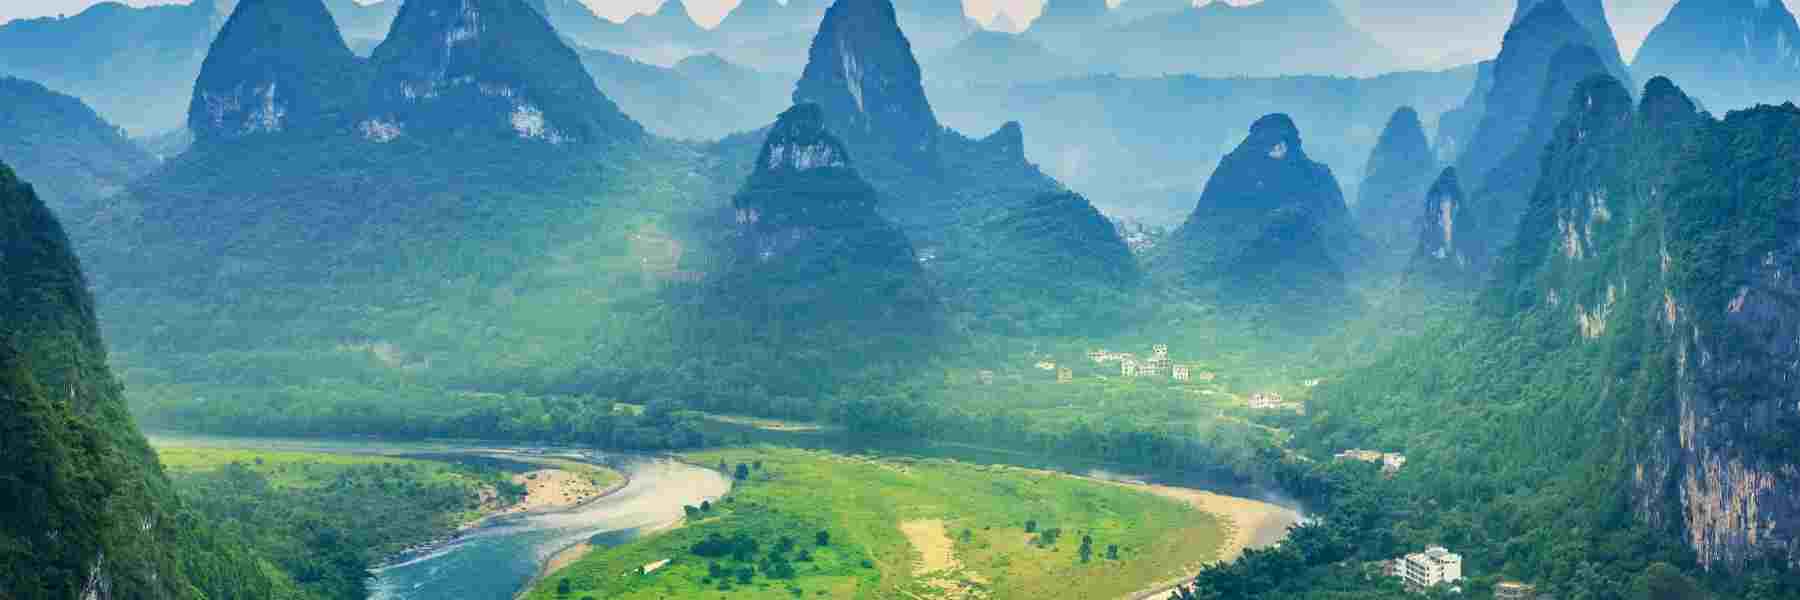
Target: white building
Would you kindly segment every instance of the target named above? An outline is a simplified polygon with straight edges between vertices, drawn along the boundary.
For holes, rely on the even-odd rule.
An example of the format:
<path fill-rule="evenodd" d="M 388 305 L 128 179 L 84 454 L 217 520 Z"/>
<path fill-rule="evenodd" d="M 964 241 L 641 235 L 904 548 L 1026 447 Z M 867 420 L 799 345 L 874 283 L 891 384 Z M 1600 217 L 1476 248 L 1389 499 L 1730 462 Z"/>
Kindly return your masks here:
<path fill-rule="evenodd" d="M 1423 552 L 1406 555 L 1403 560 L 1402 576 L 1409 588 L 1422 589 L 1442 584 L 1452 584 L 1463 579 L 1461 556 L 1442 547 L 1431 547 Z"/>
<path fill-rule="evenodd" d="M 1190 367 L 1179 365 L 1172 367 L 1172 378 L 1178 381 L 1187 382 L 1191 380 Z"/>
<path fill-rule="evenodd" d="M 1125 377 L 1135 377 L 1138 372 L 1138 365 L 1136 361 L 1128 358 L 1121 361 L 1121 375 Z"/>

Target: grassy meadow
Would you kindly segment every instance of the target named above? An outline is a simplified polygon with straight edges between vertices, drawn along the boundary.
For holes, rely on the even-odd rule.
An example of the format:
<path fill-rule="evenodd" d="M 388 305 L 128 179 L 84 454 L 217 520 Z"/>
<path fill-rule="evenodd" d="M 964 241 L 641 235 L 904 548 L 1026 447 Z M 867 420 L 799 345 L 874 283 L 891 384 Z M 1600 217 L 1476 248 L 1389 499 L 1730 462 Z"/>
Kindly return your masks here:
<path fill-rule="evenodd" d="M 908 458 L 873 458 L 785 448 L 759 447 L 689 453 L 686 460 L 744 475 L 730 495 L 716 506 L 695 507 L 684 525 L 612 549 L 601 549 L 544 579 L 525 595 L 530 599 L 771 598 L 1117 598 L 1194 570 L 1198 563 L 1216 556 L 1230 532 L 1230 524 L 1178 501 L 1126 487 L 1031 470 Z M 1091 538 L 1089 561 L 1082 560 L 1083 536 Z M 670 563 L 646 575 L 639 569 L 665 560 Z"/>

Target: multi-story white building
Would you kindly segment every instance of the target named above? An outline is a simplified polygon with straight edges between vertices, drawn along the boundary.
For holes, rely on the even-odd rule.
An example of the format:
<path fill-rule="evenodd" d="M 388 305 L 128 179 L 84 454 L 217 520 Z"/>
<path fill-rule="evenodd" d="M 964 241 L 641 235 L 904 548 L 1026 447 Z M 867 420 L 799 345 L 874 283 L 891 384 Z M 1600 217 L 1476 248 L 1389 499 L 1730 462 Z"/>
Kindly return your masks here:
<path fill-rule="evenodd" d="M 1443 584 L 1450 584 L 1463 580 L 1462 567 L 1462 557 L 1440 546 L 1433 546 L 1423 552 L 1406 555 L 1402 560 L 1402 577 L 1410 588 L 1421 589 Z"/>
<path fill-rule="evenodd" d="M 1121 375 L 1125 377 L 1135 377 L 1138 373 L 1138 365 L 1135 359 L 1126 358 L 1121 361 Z"/>
<path fill-rule="evenodd" d="M 1181 365 L 1177 365 L 1172 368 L 1172 378 L 1178 381 L 1187 382 L 1191 380 L 1191 376 L 1189 367 Z"/>

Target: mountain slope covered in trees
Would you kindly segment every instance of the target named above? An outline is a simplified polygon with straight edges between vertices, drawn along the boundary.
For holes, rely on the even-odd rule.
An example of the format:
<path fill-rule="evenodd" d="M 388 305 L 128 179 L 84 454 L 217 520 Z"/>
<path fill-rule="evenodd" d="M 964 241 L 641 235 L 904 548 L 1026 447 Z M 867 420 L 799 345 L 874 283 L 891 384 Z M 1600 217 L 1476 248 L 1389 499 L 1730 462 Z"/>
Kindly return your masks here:
<path fill-rule="evenodd" d="M 284 594 L 263 570 L 260 561 L 243 548 L 214 537 L 208 526 L 182 507 L 154 454 L 134 423 L 118 383 L 112 376 L 85 278 L 60 224 L 29 186 L 0 163 L 0 375 L 0 445 L 8 459 L 0 471 L 0 506 L 9 516 L 0 527 L 0 587 L 19 598 L 132 598 L 277 597 Z"/>

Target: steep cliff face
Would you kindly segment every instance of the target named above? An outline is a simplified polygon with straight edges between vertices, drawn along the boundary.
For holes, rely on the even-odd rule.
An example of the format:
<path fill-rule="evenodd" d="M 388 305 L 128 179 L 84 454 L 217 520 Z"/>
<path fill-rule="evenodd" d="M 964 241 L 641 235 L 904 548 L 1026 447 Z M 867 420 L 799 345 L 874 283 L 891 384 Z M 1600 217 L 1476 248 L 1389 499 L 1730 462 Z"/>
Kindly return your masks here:
<path fill-rule="evenodd" d="M 812 43 L 807 66 L 793 94 L 795 104 L 816 104 L 823 110 L 830 129 L 861 154 L 880 153 L 875 159 L 889 158 L 915 170 L 931 171 L 937 168 L 940 127 L 924 92 L 921 70 L 906 36 L 900 30 L 893 4 L 888 0 L 838 0 L 827 12 Z"/>
<path fill-rule="evenodd" d="M 1384 246 L 1408 253 L 1416 241 L 1413 228 L 1418 200 L 1431 185 L 1437 164 L 1417 113 L 1412 107 L 1401 107 L 1395 111 L 1370 154 L 1364 170 L 1364 180 L 1360 188 L 1355 214 L 1359 227 Z"/>
<path fill-rule="evenodd" d="M 156 457 L 135 426 L 108 366 L 86 281 L 59 223 L 28 186 L 0 163 L 0 450 L 7 458 L 0 468 L 0 531 L 0 586 L 9 597 L 59 599 L 271 597 L 270 582 L 242 552 L 225 552 L 209 539 L 204 526 L 183 513 Z"/>
<path fill-rule="evenodd" d="M 1532 194 L 1540 178 L 1546 146 L 1554 139 L 1558 128 L 1572 108 L 1568 100 L 1582 82 L 1592 77 L 1606 74 L 1606 68 L 1598 53 L 1587 45 L 1572 45 L 1561 48 L 1551 57 L 1539 97 L 1539 104 L 1526 124 L 1522 138 L 1502 160 L 1495 165 L 1474 195 L 1481 212 L 1475 222 L 1481 226 L 1465 232 L 1483 248 L 1502 248 L 1516 234 L 1518 221 L 1528 209 Z"/>
<path fill-rule="evenodd" d="M 1790 159 L 1800 139 L 1800 110 L 1788 107 L 1740 112 L 1720 121 L 1702 115 L 1691 100 L 1665 78 L 1651 81 L 1638 108 L 1616 83 L 1592 80 L 1580 86 L 1544 160 L 1545 170 L 1501 281 L 1513 283 L 1512 306 L 1558 324 L 1575 346 L 1598 357 L 1594 367 L 1621 374 L 1617 382 L 1591 390 L 1595 398 L 1620 406 L 1622 463 L 1618 468 L 1640 517 L 1656 529 L 1674 533 L 1710 568 L 1735 568 L 1767 555 L 1795 563 L 1800 507 L 1800 457 L 1793 442 L 1800 429 L 1800 313 L 1795 273 L 1800 264 L 1800 168 Z"/>
<path fill-rule="evenodd" d="M 1800 297 L 1800 168 L 1790 159 L 1800 141 L 1800 111 L 1790 106 L 1736 113 L 1719 122 L 1701 119 L 1690 100 L 1663 79 L 1648 88 L 1640 120 L 1645 128 L 1672 140 L 1660 148 L 1666 175 L 1647 190 L 1658 205 L 1656 273 L 1662 292 L 1660 311 L 1653 312 L 1672 382 L 1669 396 L 1658 399 L 1663 419 L 1655 437 L 1640 446 L 1632 467 L 1634 488 L 1641 513 L 1653 522 L 1678 526 L 1704 566 L 1734 568 L 1767 555 L 1800 565 L 1800 459 L 1795 440 L 1800 436 Z M 1717 173 L 1733 173 L 1733 185 L 1717 186 Z"/>
<path fill-rule="evenodd" d="M 1632 68 L 1641 76 L 1666 76 L 1673 79 L 1711 111 L 1720 114 L 1760 103 L 1779 104 L 1800 95 L 1800 27 L 1784 2 L 1764 0 L 1684 0 L 1673 6 L 1666 19 L 1648 34 Z"/>
<path fill-rule="evenodd" d="M 188 114 L 188 127 L 202 142 L 271 134 L 314 134 L 348 129 L 351 112 L 360 98 L 365 68 L 344 42 L 332 16 L 320 0 L 245 0 L 239 4 L 214 41 L 196 81 Z"/>
<path fill-rule="evenodd" d="M 545 17 L 520 0 L 413 0 L 404 5 L 388 38 L 371 55 L 375 71 L 368 112 L 355 123 L 355 131 L 369 141 L 386 142 L 408 135 L 464 135 L 518 139 L 552 144 L 601 142 L 636 139 L 643 131 L 595 87 L 575 52 L 563 43 Z"/>
<path fill-rule="evenodd" d="M 1212 289 L 1233 299 L 1260 302 L 1287 299 L 1310 302 L 1335 301 L 1341 298 L 1346 262 L 1360 241 L 1351 224 L 1342 192 L 1329 168 L 1306 157 L 1299 131 L 1288 116 L 1276 114 L 1257 120 L 1244 142 L 1222 160 L 1189 218 L 1173 235 L 1160 269 L 1179 275 L 1187 286 Z"/>
<path fill-rule="evenodd" d="M 1454 168 L 1445 168 L 1424 196 L 1424 212 L 1416 219 L 1413 231 L 1417 237 L 1416 250 L 1412 253 L 1409 275 L 1439 283 L 1465 285 L 1476 282 L 1485 260 L 1485 251 L 1473 232 L 1479 229 L 1474 221 L 1474 214 L 1462 191 Z"/>

